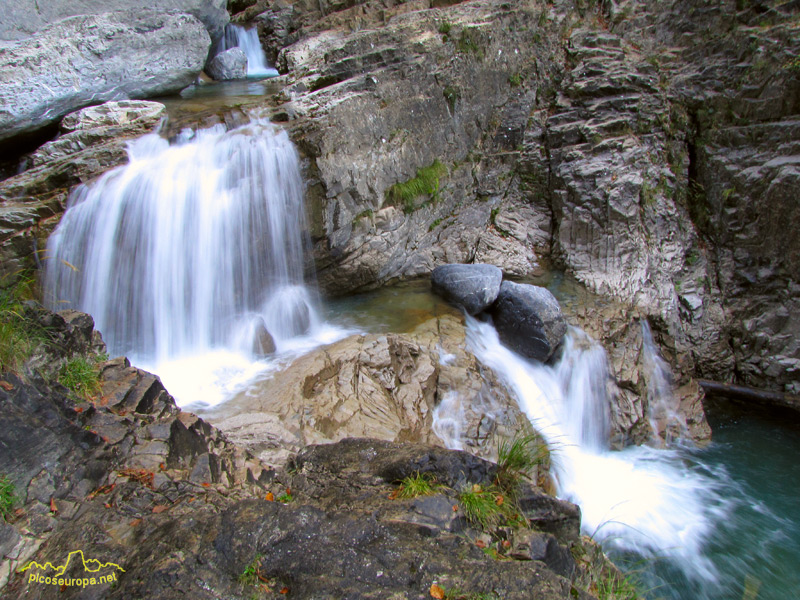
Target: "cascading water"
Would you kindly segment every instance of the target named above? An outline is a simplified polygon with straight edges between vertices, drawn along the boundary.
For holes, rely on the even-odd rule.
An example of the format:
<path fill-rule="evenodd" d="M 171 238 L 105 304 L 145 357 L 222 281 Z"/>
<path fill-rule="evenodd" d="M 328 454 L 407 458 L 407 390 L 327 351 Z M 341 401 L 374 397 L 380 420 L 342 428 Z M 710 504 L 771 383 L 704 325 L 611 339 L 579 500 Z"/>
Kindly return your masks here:
<path fill-rule="evenodd" d="M 641 319 L 642 335 L 642 359 L 645 376 L 647 380 L 647 399 L 649 422 L 652 430 L 658 439 L 662 439 L 668 443 L 686 436 L 687 428 L 685 421 L 680 414 L 676 398 L 673 393 L 670 368 L 659 354 L 647 320 Z"/>
<path fill-rule="evenodd" d="M 517 399 L 521 408 L 550 446 L 553 459 L 552 471 L 559 496 L 581 505 L 583 530 L 606 546 L 652 559 L 667 558 L 699 589 L 694 598 L 709 598 L 702 590 L 716 586 L 717 569 L 702 552 L 712 529 L 731 508 L 719 490 L 721 477 L 712 477 L 700 468 L 688 468 L 678 450 L 632 447 L 620 452 L 611 452 L 608 447 L 607 361 L 602 347 L 582 332 L 573 328 L 569 331 L 560 361 L 553 367 L 527 361 L 501 345 L 493 326 L 469 318 L 468 335 L 470 347 L 480 361 L 494 370 Z"/>
<path fill-rule="evenodd" d="M 247 73 L 248 77 L 274 77 L 279 75 L 277 70 L 269 66 L 266 56 L 259 40 L 257 30 L 254 28 L 249 29 L 233 24 L 228 24 L 225 30 L 225 34 L 221 40 L 220 51 L 224 51 L 236 47 L 242 48 L 247 58 Z"/>
<path fill-rule="evenodd" d="M 296 152 L 286 133 L 263 120 L 228 131 L 222 126 L 194 132 L 186 130 L 173 145 L 153 133 L 131 143 L 128 164 L 111 171 L 90 186 L 81 187 L 70 199 L 69 208 L 49 241 L 45 279 L 46 299 L 54 309 L 70 306 L 92 314 L 112 353 L 127 355 L 140 365 L 158 372 L 178 400 L 214 404 L 224 399 L 234 387 L 264 368 L 256 355 L 263 338 L 270 334 L 278 352 L 288 349 L 300 335 L 320 330 L 314 296 L 304 284 L 304 232 L 303 186 Z"/>

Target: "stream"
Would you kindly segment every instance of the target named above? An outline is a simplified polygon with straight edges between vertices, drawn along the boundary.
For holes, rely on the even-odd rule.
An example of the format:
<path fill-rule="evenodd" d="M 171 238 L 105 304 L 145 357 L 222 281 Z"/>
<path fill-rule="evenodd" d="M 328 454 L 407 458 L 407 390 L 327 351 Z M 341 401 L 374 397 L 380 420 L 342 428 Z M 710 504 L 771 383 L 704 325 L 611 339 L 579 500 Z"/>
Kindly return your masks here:
<path fill-rule="evenodd" d="M 130 161 L 72 195 L 67 213 L 48 244 L 49 261 L 45 279 L 46 300 L 53 308 L 73 307 L 91 313 L 114 355 L 127 354 L 135 364 L 158 373 L 179 404 L 191 410 L 224 409 L 224 402 L 255 379 L 266 377 L 304 352 L 354 332 L 407 331 L 436 313 L 441 301 L 430 294 L 427 282 L 392 287 L 323 304 L 303 272 L 307 248 L 299 158 L 285 132 L 267 121 L 256 120 L 229 130 L 222 126 L 181 133 L 170 143 L 153 133 L 130 144 Z M 594 537 L 639 580 L 650 598 L 717 600 L 787 599 L 800 588 L 795 564 L 800 556 L 800 513 L 791 484 L 800 481 L 800 436 L 790 428 L 750 416 L 718 413 L 714 421 L 714 442 L 702 449 L 677 442 L 667 449 L 633 447 L 616 453 L 607 448 L 608 410 L 603 383 L 607 367 L 603 348 L 579 329 L 571 328 L 562 359 L 552 367 L 532 363 L 501 346 L 491 325 L 468 318 L 468 344 L 479 360 L 496 372 L 552 449 L 554 477 L 559 495 L 582 506 L 584 532 Z M 653 369 L 665 369 L 665 364 L 653 354 Z M 563 278 L 555 277 L 552 288 L 557 295 Z M 275 353 L 262 351 L 271 339 Z M 239 91 L 247 91 L 249 82 L 239 82 Z"/>

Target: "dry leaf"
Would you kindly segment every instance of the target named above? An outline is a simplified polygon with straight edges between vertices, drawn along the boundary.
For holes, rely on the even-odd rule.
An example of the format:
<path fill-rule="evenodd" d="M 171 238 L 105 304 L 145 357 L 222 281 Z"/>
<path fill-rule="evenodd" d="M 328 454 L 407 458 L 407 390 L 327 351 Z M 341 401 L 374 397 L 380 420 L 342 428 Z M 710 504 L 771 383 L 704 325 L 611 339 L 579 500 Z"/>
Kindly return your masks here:
<path fill-rule="evenodd" d="M 486 548 L 486 544 L 483 540 L 479 539 L 475 542 L 475 543 L 477 547 L 482 548 L 480 549 Z"/>
<path fill-rule="evenodd" d="M 106 503 L 105 502 L 104 507 L 108 509 L 112 508 L 112 507 L 110 503 Z"/>
<path fill-rule="evenodd" d="M 501 495 L 497 495 L 495 499 L 495 504 L 498 506 L 502 506 L 504 502 L 504 497 Z"/>
<path fill-rule="evenodd" d="M 166 468 L 165 463 L 161 462 L 163 463 L 159 463 L 159 469 L 163 471 Z"/>
<path fill-rule="evenodd" d="M 432 584 L 430 590 L 430 596 L 438 600 L 443 600 L 445 597 L 445 592 L 441 587 L 436 584 Z"/>
<path fill-rule="evenodd" d="M 474 484 L 472 487 L 472 491 L 475 493 L 480 493 L 482 488 L 481 487 L 479 484 Z"/>
<path fill-rule="evenodd" d="M 284 587 L 278 592 L 281 594 L 288 594 L 289 590 L 289 588 L 288 587 Z"/>
<path fill-rule="evenodd" d="M 84 409 L 82 408 L 84 407 L 75 407 L 75 409 L 74 409 L 76 413 L 82 413 Z"/>
<path fill-rule="evenodd" d="M 168 509 L 168 505 L 157 505 L 153 507 L 152 512 L 156 514 L 163 512 Z"/>
<path fill-rule="evenodd" d="M 50 509 L 51 513 L 58 514 L 59 511 L 58 511 L 54 498 L 51 497 L 50 504 Z"/>
<path fill-rule="evenodd" d="M 505 548 L 510 548 L 511 546 L 511 542 L 508 540 L 503 540 L 502 545 Z"/>
<path fill-rule="evenodd" d="M 272 492 L 267 492 L 267 494 L 265 496 L 265 500 L 270 501 L 270 502 L 274 501 L 274 496 Z"/>
<path fill-rule="evenodd" d="M 132 520 L 129 524 L 130 527 L 135 527 L 139 525 L 142 521 L 141 517 L 136 519 Z"/>
<path fill-rule="evenodd" d="M 458 505 L 453 505 L 452 508 L 453 512 L 458 512 Z"/>
<path fill-rule="evenodd" d="M 6 391 L 10 391 L 14 389 L 14 386 L 10 383 L 6 381 L 2 380 L 4 381 L 0 381 L 0 387 L 2 387 L 2 389 Z"/>
<path fill-rule="evenodd" d="M 203 482 L 201 485 L 206 488 L 210 487 L 211 484 L 207 482 Z"/>

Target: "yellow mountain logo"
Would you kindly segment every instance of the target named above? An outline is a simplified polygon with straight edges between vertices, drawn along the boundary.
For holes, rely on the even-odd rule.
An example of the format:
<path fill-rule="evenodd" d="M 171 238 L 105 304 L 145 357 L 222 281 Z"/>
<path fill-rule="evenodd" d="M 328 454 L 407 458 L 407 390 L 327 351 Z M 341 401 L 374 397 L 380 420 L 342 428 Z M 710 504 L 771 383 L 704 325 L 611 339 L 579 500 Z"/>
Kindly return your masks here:
<path fill-rule="evenodd" d="M 117 582 L 117 571 L 126 572 L 121 566 L 112 562 L 104 563 L 96 559 L 87 559 L 82 550 L 76 550 L 69 553 L 63 565 L 57 566 L 48 561 L 43 565 L 33 560 L 18 572 L 22 573 L 29 570 L 28 582 L 41 583 L 50 585 L 86 587 L 88 585 L 96 585 Z M 63 577 L 74 556 L 79 556 L 84 570 L 84 578 Z M 112 568 L 112 572 L 99 575 L 100 570 Z"/>

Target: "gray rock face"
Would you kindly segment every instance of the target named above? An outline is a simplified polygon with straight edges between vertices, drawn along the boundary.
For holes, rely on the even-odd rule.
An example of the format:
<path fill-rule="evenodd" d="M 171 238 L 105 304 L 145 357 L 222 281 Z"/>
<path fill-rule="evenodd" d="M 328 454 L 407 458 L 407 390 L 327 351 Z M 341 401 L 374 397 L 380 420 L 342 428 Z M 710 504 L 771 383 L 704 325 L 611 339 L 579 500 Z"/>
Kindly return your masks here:
<path fill-rule="evenodd" d="M 45 3 L 34 0 L 18 0 L 3 4 L 4 17 L 0 23 L 0 40 L 18 40 L 30 37 L 53 23 L 70 17 L 82 15 L 94 15 L 110 12 L 132 10 L 154 10 L 163 13 L 169 12 L 190 14 L 202 22 L 213 40 L 219 40 L 229 19 L 225 0 L 49 0 Z"/>
<path fill-rule="evenodd" d="M 501 286 L 499 295 L 491 310 L 495 326 L 502 341 L 512 349 L 527 357 L 544 362 L 548 361 L 559 347 L 566 332 L 566 324 L 557 300 L 547 289 L 536 286 L 504 281 Z"/>
<path fill-rule="evenodd" d="M 83 106 L 108 100 L 146 97 L 177 91 L 192 82 L 203 67 L 210 43 L 210 39 L 202 24 L 191 15 L 168 15 L 146 11 L 137 11 L 73 17 L 46 28 L 33 37 L 0 48 L 0 142 L 42 127 Z"/>
<path fill-rule="evenodd" d="M 220 81 L 225 80 L 242 79 L 246 77 L 247 73 L 247 58 L 242 48 L 234 47 L 217 54 L 208 64 L 205 71 L 214 79 Z"/>
<path fill-rule="evenodd" d="M 434 269 L 431 275 L 432 290 L 448 301 L 465 309 L 468 314 L 475 315 L 487 309 L 497 298 L 502 280 L 502 270 L 495 266 L 486 264 L 452 264 L 440 266 Z"/>

